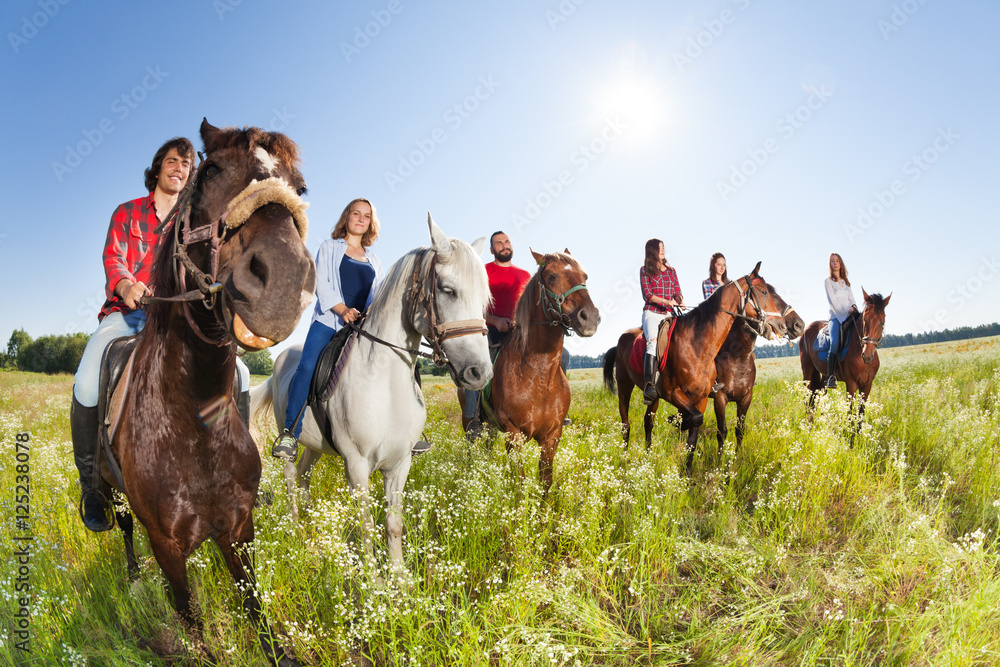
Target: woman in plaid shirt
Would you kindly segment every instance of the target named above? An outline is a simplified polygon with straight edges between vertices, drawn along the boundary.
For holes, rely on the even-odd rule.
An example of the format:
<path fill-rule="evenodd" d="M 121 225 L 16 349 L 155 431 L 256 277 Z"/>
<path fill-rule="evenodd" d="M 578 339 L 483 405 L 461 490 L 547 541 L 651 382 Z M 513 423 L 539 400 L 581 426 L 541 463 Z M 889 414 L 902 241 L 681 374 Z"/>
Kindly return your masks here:
<path fill-rule="evenodd" d="M 660 324 L 666 319 L 673 316 L 675 307 L 683 307 L 684 303 L 676 272 L 666 261 L 664 244 L 661 240 L 653 238 L 646 242 L 644 263 L 640 270 L 640 283 L 642 295 L 645 302 L 642 320 L 642 328 L 647 344 L 644 359 L 644 401 L 648 406 L 659 398 L 653 383 L 653 378 L 656 366 L 656 354 L 657 334 Z"/>

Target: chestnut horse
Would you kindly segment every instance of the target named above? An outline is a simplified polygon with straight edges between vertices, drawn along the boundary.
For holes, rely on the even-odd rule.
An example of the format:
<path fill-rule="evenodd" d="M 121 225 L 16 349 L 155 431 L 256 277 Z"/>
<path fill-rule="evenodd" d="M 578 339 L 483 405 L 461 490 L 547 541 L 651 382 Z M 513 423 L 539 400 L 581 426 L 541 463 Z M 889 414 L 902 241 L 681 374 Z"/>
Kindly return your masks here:
<path fill-rule="evenodd" d="M 659 397 L 675 406 L 681 415 L 681 430 L 688 430 L 686 472 L 690 478 L 697 438 L 710 392 L 716 379 L 715 359 L 737 318 L 751 325 L 762 335 L 777 337 L 785 334 L 786 325 L 772 298 L 771 292 L 766 282 L 759 274 L 760 261 L 751 273 L 721 287 L 706 300 L 684 315 L 677 318 L 663 369 L 657 375 L 655 383 Z M 605 354 L 603 366 L 604 385 L 613 394 L 617 384 L 623 439 L 627 447 L 630 434 L 628 411 L 632 388 L 641 383 L 630 377 L 629 358 L 634 342 L 642 333 L 641 329 L 629 329 L 619 339 L 618 345 Z M 647 407 L 644 419 L 647 449 L 651 446 L 651 436 L 659 400 Z"/>
<path fill-rule="evenodd" d="M 853 403 L 856 393 L 860 390 L 861 396 L 855 433 L 859 430 L 864 413 L 864 408 L 880 365 L 876 348 L 881 344 L 884 335 L 885 309 L 892 295 L 883 298 L 880 294 L 869 294 L 862 289 L 865 306 L 862 312 L 853 315 L 851 331 L 844 332 L 843 336 L 848 347 L 845 358 L 838 364 L 837 377 L 845 383 L 847 392 Z M 799 344 L 799 353 L 804 383 L 808 383 L 811 393 L 809 405 L 812 410 L 817 392 L 825 390 L 827 364 L 819 359 L 818 353 L 814 348 L 815 338 L 828 321 L 814 321 L 806 329 Z M 851 447 L 854 441 L 854 433 L 851 434 Z"/>
<path fill-rule="evenodd" d="M 531 250 L 539 268 L 527 284 L 516 306 L 515 317 L 516 326 L 503 343 L 494 362 L 493 378 L 488 400 L 484 397 L 487 417 L 504 432 L 526 442 L 533 439 L 540 445 L 539 474 L 542 487 L 546 492 L 551 488 L 553 463 L 570 403 L 570 386 L 561 366 L 564 336 L 572 332 L 584 337 L 593 336 L 600 322 L 599 311 L 592 301 L 586 286 L 587 275 L 579 262 L 566 251 L 542 255 Z M 458 404 L 465 405 L 460 391 Z"/>
<path fill-rule="evenodd" d="M 193 608 L 186 567 L 187 558 L 208 538 L 216 542 L 269 662 L 283 666 L 297 665 L 276 642 L 256 595 L 252 561 L 254 529 L 252 512 L 261 474 L 261 462 L 256 445 L 239 416 L 232 394 L 237 344 L 249 349 L 266 347 L 291 335 L 315 288 L 315 265 L 304 244 L 308 223 L 300 196 L 306 190 L 295 144 L 285 136 L 256 129 L 216 128 L 205 121 L 200 125 L 206 156 L 165 222 L 156 254 L 147 322 L 138 339 L 112 448 L 121 469 L 121 486 L 105 473 L 105 482 L 121 487 L 132 511 L 147 530 L 151 549 L 169 584 L 177 612 L 201 637 L 202 625 Z M 127 551 L 132 552 L 131 532 L 123 525 Z"/>
<path fill-rule="evenodd" d="M 716 358 L 716 383 L 722 387 L 713 391 L 712 395 L 717 423 L 717 436 L 720 456 L 728 433 L 726 418 L 726 405 L 731 401 L 736 403 L 736 414 L 735 433 L 737 450 L 742 446 L 746 416 L 753 398 L 753 389 L 756 377 L 756 369 L 754 349 L 758 333 L 751 327 L 745 324 L 734 324 Z M 786 327 L 786 335 L 790 340 L 801 336 L 805 328 L 805 321 L 792 309 L 769 283 L 769 289 L 774 303 L 782 314 Z"/>

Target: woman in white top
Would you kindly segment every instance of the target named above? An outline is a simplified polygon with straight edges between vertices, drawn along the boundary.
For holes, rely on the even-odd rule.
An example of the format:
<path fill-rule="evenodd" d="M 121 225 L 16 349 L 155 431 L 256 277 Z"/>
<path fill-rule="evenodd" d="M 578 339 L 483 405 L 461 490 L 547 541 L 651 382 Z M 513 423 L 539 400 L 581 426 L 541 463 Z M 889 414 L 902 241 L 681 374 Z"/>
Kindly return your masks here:
<path fill-rule="evenodd" d="M 842 324 L 848 317 L 857 312 L 857 306 L 850 285 L 846 268 L 840 255 L 836 253 L 831 253 L 829 261 L 830 276 L 825 280 L 825 287 L 830 309 L 830 327 L 831 345 L 828 360 L 828 368 L 827 387 L 832 388 L 836 387 L 836 366 L 842 342 L 841 337 Z"/>

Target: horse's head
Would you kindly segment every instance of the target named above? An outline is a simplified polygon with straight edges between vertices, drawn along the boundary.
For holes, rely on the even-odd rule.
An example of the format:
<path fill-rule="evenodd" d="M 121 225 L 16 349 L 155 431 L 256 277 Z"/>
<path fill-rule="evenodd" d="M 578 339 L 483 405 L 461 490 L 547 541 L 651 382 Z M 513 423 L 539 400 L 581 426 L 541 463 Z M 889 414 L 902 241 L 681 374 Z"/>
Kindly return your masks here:
<path fill-rule="evenodd" d="M 456 385 L 476 392 L 484 387 L 493 375 L 484 317 L 490 298 L 488 278 L 480 256 L 484 247 L 484 239 L 476 240 L 475 246 L 458 239 L 449 239 L 435 223 L 428 212 L 428 224 L 431 242 L 430 250 L 418 254 L 412 284 L 423 296 L 411 301 L 412 326 L 432 343 L 436 356 L 445 355 L 449 370 Z M 423 308 L 417 307 L 422 302 Z"/>
<path fill-rule="evenodd" d="M 593 302 L 586 286 L 587 275 L 580 263 L 566 250 L 561 253 L 557 252 L 543 255 L 530 250 L 539 267 L 536 275 L 537 289 L 541 291 L 537 298 L 542 304 L 543 317 L 548 321 L 559 323 L 583 337 L 593 336 L 600 322 L 600 314 Z M 524 318 L 518 317 L 519 322 Z"/>
<path fill-rule="evenodd" d="M 883 298 L 880 294 L 869 294 L 862 288 L 865 305 L 860 317 L 861 325 L 860 333 L 862 345 L 862 358 L 865 364 L 871 363 L 874 358 L 877 347 L 881 344 L 884 333 L 885 309 L 889 302 L 891 295 Z"/>
<path fill-rule="evenodd" d="M 764 326 L 757 330 L 761 334 L 772 340 L 786 335 L 787 328 L 783 313 L 776 304 L 774 300 L 774 295 L 768 283 L 759 273 L 761 262 L 758 262 L 754 268 L 749 274 L 734 281 L 741 294 L 741 310 L 746 317 L 753 319 Z"/>
<path fill-rule="evenodd" d="M 772 285 L 768 284 L 767 286 L 777 310 L 782 314 L 786 328 L 786 335 L 790 340 L 801 336 L 804 332 L 806 324 L 802 318 L 798 315 L 793 307 L 785 302 Z"/>
<path fill-rule="evenodd" d="M 216 128 L 204 120 L 200 128 L 206 154 L 193 179 L 190 192 L 182 193 L 174 228 L 176 243 L 190 259 L 174 267 L 181 287 L 191 288 L 209 280 L 222 284 L 222 304 L 216 303 L 218 319 L 243 348 L 260 349 L 286 338 L 294 329 L 303 310 L 309 305 L 316 286 L 315 265 L 305 246 L 308 222 L 305 212 L 306 205 L 300 198 L 307 188 L 298 167 L 297 146 L 282 134 L 265 132 L 257 128 Z M 185 205 L 190 208 L 189 220 L 185 220 Z"/>

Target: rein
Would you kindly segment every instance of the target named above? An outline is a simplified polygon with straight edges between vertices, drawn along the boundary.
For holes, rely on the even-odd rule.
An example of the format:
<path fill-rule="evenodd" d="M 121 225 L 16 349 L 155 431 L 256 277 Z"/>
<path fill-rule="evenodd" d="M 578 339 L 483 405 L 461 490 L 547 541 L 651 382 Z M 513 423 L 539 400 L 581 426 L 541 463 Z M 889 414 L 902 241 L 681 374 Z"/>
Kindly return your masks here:
<path fill-rule="evenodd" d="M 415 259 L 409 290 L 410 295 L 409 318 L 411 322 L 415 319 L 417 306 L 423 306 L 425 315 L 428 321 L 428 333 L 424 336 L 429 343 L 422 343 L 433 349 L 430 354 L 417 349 L 406 348 L 384 340 L 365 330 L 353 321 L 349 326 L 355 331 L 376 343 L 389 347 L 393 349 L 433 361 L 438 367 L 451 366 L 442 344 L 452 338 L 476 334 L 487 335 L 486 320 L 479 318 L 438 323 L 436 292 L 436 274 L 435 269 L 438 254 L 431 248 L 422 249 Z M 421 271 L 427 253 L 431 253 L 431 257 L 425 270 Z"/>
<path fill-rule="evenodd" d="M 877 349 L 882 343 L 884 339 L 884 324 L 883 327 L 883 334 L 881 337 L 877 338 L 870 337 L 862 333 L 862 326 L 867 333 L 867 324 L 862 313 L 859 313 L 857 318 L 861 320 L 861 326 L 854 326 L 859 340 L 863 348 L 867 344 L 872 344 Z"/>
<path fill-rule="evenodd" d="M 787 306 L 783 313 L 762 310 L 754 291 L 752 280 L 749 275 L 744 277 L 749 285 L 745 292 L 739 285 L 738 280 L 733 282 L 740 294 L 740 301 L 739 312 L 736 313 L 720 308 L 721 311 L 744 320 L 744 325 L 752 332 L 763 337 L 765 334 L 767 317 L 782 317 L 792 310 L 791 306 Z M 752 304 L 757 312 L 757 317 L 751 317 L 745 314 L 747 303 Z"/>

